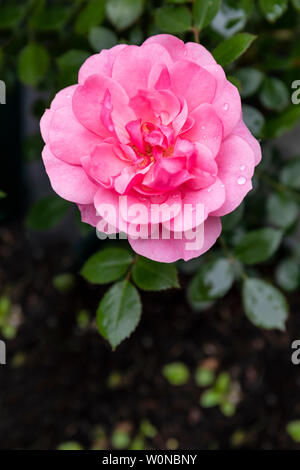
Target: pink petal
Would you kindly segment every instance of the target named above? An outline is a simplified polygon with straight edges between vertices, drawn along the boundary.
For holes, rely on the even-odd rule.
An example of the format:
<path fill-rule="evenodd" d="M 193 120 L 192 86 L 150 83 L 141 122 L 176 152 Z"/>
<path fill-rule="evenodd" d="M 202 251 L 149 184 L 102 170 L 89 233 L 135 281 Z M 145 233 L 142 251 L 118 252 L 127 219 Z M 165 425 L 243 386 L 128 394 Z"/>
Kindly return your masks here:
<path fill-rule="evenodd" d="M 92 226 L 96 227 L 98 223 L 101 219 L 97 214 L 94 204 L 78 204 L 78 207 L 81 213 L 81 218 L 82 222 L 86 223 Z"/>
<path fill-rule="evenodd" d="M 201 143 L 208 147 L 214 157 L 218 153 L 222 139 L 222 132 L 223 134 L 222 124 L 213 107 L 209 104 L 202 104 L 195 109 L 191 114 L 191 116 L 194 120 L 193 126 L 187 131 L 182 134 L 182 137 Z"/>
<path fill-rule="evenodd" d="M 139 89 L 147 89 L 149 76 L 151 69 L 155 63 L 162 63 L 168 66 L 172 63 L 171 58 L 165 48 L 158 44 L 146 44 L 139 47 L 137 46 L 128 46 L 119 53 L 114 63 L 112 71 L 112 78 L 121 85 L 128 95 L 130 97 L 134 96 Z"/>
<path fill-rule="evenodd" d="M 186 211 L 186 218 L 182 212 L 173 220 L 172 230 L 176 229 L 176 224 L 179 223 L 179 227 L 183 224 L 183 230 L 187 231 L 192 229 L 198 225 L 203 223 L 211 213 L 222 206 L 225 200 L 225 192 L 224 185 L 220 179 L 216 179 L 216 181 L 208 188 L 201 189 L 197 191 L 188 191 L 184 194 L 183 201 L 183 211 Z M 197 218 L 196 205 L 202 205 L 202 214 L 203 218 L 200 218 L 201 213 L 200 211 Z"/>
<path fill-rule="evenodd" d="M 255 163 L 254 160 L 254 154 L 247 142 L 240 137 L 233 135 L 231 135 L 222 143 L 220 151 L 216 159 L 219 169 L 218 176 L 225 186 L 226 195 L 224 204 L 218 209 L 211 214 L 215 216 L 222 216 L 231 212 L 241 203 L 245 196 L 252 189 L 251 177 L 253 176 Z"/>
<path fill-rule="evenodd" d="M 195 63 L 184 60 L 175 63 L 173 66 L 169 68 L 171 80 L 171 86 L 176 96 L 186 100 L 189 110 L 191 111 L 201 104 L 204 103 L 210 103 L 214 98 L 216 87 L 216 82 L 214 77 L 208 72 Z"/>
<path fill-rule="evenodd" d="M 93 149 L 89 163 L 89 173 L 92 178 L 101 183 L 105 185 L 110 185 L 113 178 L 121 173 L 124 168 L 128 167 L 128 162 L 124 160 L 119 159 L 117 155 L 115 154 L 113 145 L 109 143 L 101 143 Z"/>
<path fill-rule="evenodd" d="M 261 152 L 261 148 L 259 143 L 257 139 L 256 140 L 250 131 L 245 124 L 241 118 L 237 125 L 232 132 L 233 134 L 238 136 L 245 140 L 252 149 L 254 153 L 255 159 L 255 167 L 260 162 L 262 157 Z"/>
<path fill-rule="evenodd" d="M 94 146 L 100 143 L 101 139 L 95 134 L 91 132 L 80 124 L 76 119 L 70 106 L 66 107 L 62 107 L 54 111 L 49 128 L 49 134 L 48 143 L 52 153 L 58 158 L 72 164 L 79 165 L 81 164 L 81 158 L 90 153 Z"/>
<path fill-rule="evenodd" d="M 185 44 L 185 58 L 194 62 L 201 66 L 212 65 L 216 64 L 216 62 L 211 53 L 203 46 L 194 42 L 189 42 Z"/>
<path fill-rule="evenodd" d="M 88 204 L 92 203 L 97 189 L 96 185 L 92 183 L 84 171 L 82 167 L 71 165 L 55 157 L 51 152 L 48 146 L 45 146 L 42 153 L 43 161 L 53 189 L 58 194 L 63 198 L 69 201 L 81 204 Z"/>
<path fill-rule="evenodd" d="M 224 137 L 230 134 L 237 124 L 241 117 L 241 101 L 239 93 L 236 87 L 227 80 L 223 84 L 223 86 L 218 86 L 216 94 L 212 103 L 212 105 L 223 124 L 224 133 Z"/>
<path fill-rule="evenodd" d="M 125 44 L 121 44 L 115 46 L 108 50 L 102 50 L 99 54 L 95 54 L 91 56 L 84 62 L 79 71 L 78 78 L 79 84 L 83 84 L 88 77 L 95 74 L 107 75 L 107 76 L 111 77 L 111 73 L 113 64 L 116 57 L 120 52 L 123 49 L 127 47 Z"/>
<path fill-rule="evenodd" d="M 106 76 L 102 75 L 94 75 L 87 78 L 83 86 L 78 86 L 75 92 L 72 101 L 74 114 L 80 123 L 88 129 L 97 134 L 103 137 L 107 137 L 114 134 L 114 129 L 107 129 L 101 119 L 101 110 L 104 105 L 103 101 L 108 92 L 110 93 L 112 109 L 111 114 L 115 127 L 116 132 L 122 134 L 127 134 L 125 130 L 125 126 L 128 121 L 135 119 L 135 115 L 128 106 L 128 97 L 118 83 Z"/>
<path fill-rule="evenodd" d="M 169 240 L 159 239 L 136 239 L 129 237 L 128 240 L 131 246 L 136 253 L 158 262 L 172 263 L 180 259 L 188 260 L 199 256 L 209 250 L 214 243 L 215 243 L 221 232 L 221 223 L 219 218 L 215 217 L 209 217 L 204 223 L 204 238 L 202 247 L 198 249 L 194 250 L 187 249 L 186 243 L 191 242 L 183 236 L 183 239 L 173 239 Z"/>
<path fill-rule="evenodd" d="M 142 45 L 159 44 L 166 49 L 173 60 L 177 60 L 182 58 L 185 53 L 185 46 L 183 41 L 174 36 L 166 34 L 162 34 L 158 35 L 152 36 L 145 41 Z"/>

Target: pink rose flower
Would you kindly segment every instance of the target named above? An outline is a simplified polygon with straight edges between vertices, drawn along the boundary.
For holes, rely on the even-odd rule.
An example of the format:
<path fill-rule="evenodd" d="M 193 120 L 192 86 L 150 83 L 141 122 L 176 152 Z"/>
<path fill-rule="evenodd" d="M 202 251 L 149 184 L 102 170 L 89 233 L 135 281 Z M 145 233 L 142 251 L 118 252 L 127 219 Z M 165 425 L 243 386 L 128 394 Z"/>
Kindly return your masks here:
<path fill-rule="evenodd" d="M 242 121 L 241 102 L 237 88 L 228 81 L 222 68 L 202 45 L 190 42 L 185 44 L 177 38 L 170 35 L 158 35 L 149 38 L 140 46 L 118 45 L 88 58 L 79 70 L 78 84 L 65 88 L 58 93 L 41 119 L 41 130 L 45 143 L 43 160 L 53 188 L 60 196 L 77 204 L 81 212 L 83 221 L 95 226 L 110 225 L 110 232 L 125 232 L 132 247 L 137 253 L 160 262 L 172 262 L 181 258 L 185 260 L 201 255 L 213 245 L 221 232 L 220 217 L 234 210 L 252 187 L 251 180 L 255 167 L 261 159 L 260 145 Z M 201 231 L 203 235 L 201 246 L 194 249 L 186 248 L 192 234 Z M 140 228 L 156 229 L 156 236 L 136 236 Z M 153 203 L 162 211 L 156 223 L 150 218 Z M 146 208 L 137 218 L 129 214 L 138 204 Z M 120 216 L 116 220 L 107 209 L 111 206 Z M 164 238 L 161 230 L 169 228 L 169 239 Z M 168 205 L 174 204 L 174 211 L 162 210 Z M 182 218 L 186 205 L 191 210 Z M 204 208 L 201 213 L 196 211 L 197 206 Z M 179 219 L 183 221 L 180 228 Z"/>

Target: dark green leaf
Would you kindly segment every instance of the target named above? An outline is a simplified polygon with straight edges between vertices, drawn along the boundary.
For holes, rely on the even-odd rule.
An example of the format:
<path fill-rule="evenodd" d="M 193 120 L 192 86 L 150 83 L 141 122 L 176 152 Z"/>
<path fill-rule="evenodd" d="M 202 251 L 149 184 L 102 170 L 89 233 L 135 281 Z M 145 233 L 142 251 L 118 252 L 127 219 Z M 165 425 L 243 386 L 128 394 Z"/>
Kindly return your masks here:
<path fill-rule="evenodd" d="M 244 204 L 242 203 L 239 207 L 232 212 L 222 218 L 222 230 L 226 231 L 230 231 L 231 230 L 239 223 L 243 216 L 244 210 Z"/>
<path fill-rule="evenodd" d="M 93 49 L 97 52 L 101 51 L 103 49 L 108 49 L 116 45 L 118 41 L 118 39 L 115 33 L 111 30 L 105 27 L 95 27 L 90 30 L 90 31 L 88 35 L 89 41 Z"/>
<path fill-rule="evenodd" d="M 60 70 L 59 77 L 61 86 L 68 86 L 77 82 L 78 78 L 78 73 L 79 69 L 82 64 L 90 55 L 90 53 L 82 50 L 72 49 L 66 52 L 57 58 L 57 64 Z"/>
<path fill-rule="evenodd" d="M 213 54 L 215 59 L 220 65 L 224 66 L 232 62 L 242 55 L 250 46 L 257 37 L 253 35 L 248 33 L 239 33 L 232 37 L 223 41 L 214 49 Z"/>
<path fill-rule="evenodd" d="M 242 108 L 243 114 L 243 118 L 245 123 L 255 137 L 259 138 L 261 136 L 262 132 L 265 122 L 264 116 L 255 107 L 248 105 L 243 105 Z"/>
<path fill-rule="evenodd" d="M 290 188 L 298 190 L 300 190 L 300 159 L 295 159 L 283 167 L 280 173 L 280 179 L 282 183 Z"/>
<path fill-rule="evenodd" d="M 5 191 L 0 190 L 0 199 L 3 199 L 7 197 L 7 193 L 3 192 Z"/>
<path fill-rule="evenodd" d="M 225 295 L 232 286 L 234 279 L 234 270 L 231 263 L 225 258 L 217 258 L 202 265 L 196 275 L 191 282 L 188 289 L 188 298 L 192 305 L 197 307 L 197 303 L 210 302 Z"/>
<path fill-rule="evenodd" d="M 132 275 L 134 281 L 138 287 L 144 290 L 150 290 L 157 291 L 166 289 L 179 287 L 176 266 L 173 264 L 159 263 L 146 258 L 139 256 L 134 266 Z"/>
<path fill-rule="evenodd" d="M 170 6 L 172 5 L 159 8 L 155 11 L 155 22 L 158 28 L 165 32 L 174 33 L 178 33 L 188 31 L 191 27 L 192 21 L 192 17 L 190 11 L 186 7 L 182 6 Z"/>
<path fill-rule="evenodd" d="M 97 324 L 101 335 L 108 340 L 114 350 L 125 338 L 127 338 L 134 331 L 141 317 L 142 307 L 138 292 L 134 286 L 128 281 L 124 280 L 113 285 L 106 293 L 100 303 L 97 312 Z"/>
<path fill-rule="evenodd" d="M 215 374 L 213 370 L 203 367 L 198 367 L 195 372 L 195 381 L 198 387 L 205 387 L 210 385 L 214 382 L 215 378 Z"/>
<path fill-rule="evenodd" d="M 14 28 L 21 20 L 24 14 L 25 10 L 24 5 L 23 6 L 19 5 L 1 5 L 0 8 L 0 30 Z"/>
<path fill-rule="evenodd" d="M 171 385 L 177 386 L 184 385 L 188 380 L 190 375 L 189 370 L 185 364 L 181 362 L 174 362 L 164 366 L 162 372 L 163 375 Z"/>
<path fill-rule="evenodd" d="M 281 111 L 288 106 L 290 100 L 289 93 L 286 86 L 282 81 L 276 78 L 266 77 L 263 83 L 263 86 L 259 95 L 261 103 L 268 109 L 276 111 Z"/>
<path fill-rule="evenodd" d="M 300 118 L 300 105 L 296 106 L 297 105 L 292 105 L 287 108 L 284 112 L 277 116 L 273 118 L 269 118 L 266 123 L 265 130 L 266 137 L 273 138 L 279 137 L 285 133 L 293 129 L 295 125 L 299 122 Z"/>
<path fill-rule="evenodd" d="M 271 257 L 275 253 L 279 246 L 281 242 L 282 238 L 282 231 L 271 228 L 263 228 L 246 233 L 242 238 L 235 248 L 234 253 L 235 257 L 239 259 L 242 262 L 250 265 L 259 263 L 264 261 Z"/>
<path fill-rule="evenodd" d="M 79 14 L 77 18 L 74 26 L 76 33 L 81 34 L 87 34 L 91 28 L 100 24 L 101 24 L 104 19 L 105 15 L 105 0 L 89 0 L 87 4 Z"/>
<path fill-rule="evenodd" d="M 49 64 L 49 56 L 47 51 L 42 45 L 32 42 L 23 48 L 20 53 L 18 59 L 18 72 L 20 80 L 25 84 L 35 86 L 42 79 L 46 72 Z"/>
<path fill-rule="evenodd" d="M 51 228 L 58 224 L 62 220 L 66 213 L 70 205 L 67 201 L 55 195 L 50 195 L 40 199 L 31 207 L 27 216 L 26 223 L 29 228 L 36 230 L 46 230 Z"/>
<path fill-rule="evenodd" d="M 127 271 L 133 259 L 132 255 L 126 249 L 115 247 L 110 248 L 106 248 L 91 256 L 84 265 L 81 271 L 81 275 L 90 282 L 96 284 L 105 284 L 120 279 Z"/>
<path fill-rule="evenodd" d="M 252 323 L 259 327 L 269 329 L 276 328 L 281 330 L 285 330 L 285 323 L 288 313 L 288 306 L 285 298 L 281 292 L 276 288 L 263 280 L 251 278 L 253 279 L 248 279 L 244 282 L 242 294 L 243 296 L 243 303 L 246 315 Z"/>
<path fill-rule="evenodd" d="M 45 0 L 40 0 L 36 2 L 35 7 L 31 15 L 29 20 L 30 28 L 39 31 L 56 31 L 61 29 L 64 25 L 70 16 L 71 12 L 70 8 L 63 5 L 47 5 Z"/>
<path fill-rule="evenodd" d="M 255 93 L 259 88 L 262 82 L 264 75 L 261 71 L 254 68 L 248 67 L 238 69 L 235 75 L 241 82 L 241 96 L 245 98 L 245 97 L 249 97 L 255 94 Z"/>
<path fill-rule="evenodd" d="M 269 222 L 270 222 L 279 228 L 286 229 L 288 228 L 298 219 L 299 209 L 298 205 L 291 196 L 283 193 L 272 193 L 268 199 L 267 204 L 267 215 Z"/>
<path fill-rule="evenodd" d="M 139 17 L 142 13 L 144 4 L 144 0 L 108 0 L 106 6 L 106 12 L 107 16 L 111 23 L 115 26 L 117 30 L 123 30 L 127 28 L 133 24 Z"/>
<path fill-rule="evenodd" d="M 286 258 L 281 261 L 277 267 L 275 271 L 275 279 L 277 283 L 283 290 L 288 291 L 292 291 L 296 290 L 299 286 L 300 282 L 300 267 L 297 261 L 292 258 Z"/>
<path fill-rule="evenodd" d="M 68 292 L 74 287 L 75 283 L 75 278 L 73 274 L 69 273 L 60 273 L 62 274 L 56 275 L 53 279 L 53 285 L 59 292 L 64 293 Z"/>
<path fill-rule="evenodd" d="M 284 14 L 287 9 L 288 5 L 288 0 L 259 0 L 260 7 L 264 15 L 268 21 L 273 23 Z"/>
<path fill-rule="evenodd" d="M 217 13 L 220 7 L 221 0 L 195 0 L 193 4 L 193 15 L 194 25 L 199 31 L 208 25 L 209 25 Z"/>

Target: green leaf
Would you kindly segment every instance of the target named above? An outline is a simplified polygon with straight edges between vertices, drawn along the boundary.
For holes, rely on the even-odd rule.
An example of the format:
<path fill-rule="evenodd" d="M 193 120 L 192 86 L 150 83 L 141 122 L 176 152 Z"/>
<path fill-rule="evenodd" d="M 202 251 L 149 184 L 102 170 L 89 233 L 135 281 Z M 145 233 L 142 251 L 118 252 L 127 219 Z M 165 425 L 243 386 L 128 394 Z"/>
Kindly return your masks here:
<path fill-rule="evenodd" d="M 282 260 L 275 270 L 275 278 L 276 282 L 279 286 L 281 288 L 286 291 L 290 292 L 294 291 L 299 287 L 300 283 L 300 267 L 296 260 L 292 258 L 287 258 Z"/>
<path fill-rule="evenodd" d="M 106 248 L 91 256 L 84 265 L 81 271 L 81 275 L 88 281 L 94 284 L 105 284 L 119 279 L 124 275 L 125 275 L 133 259 L 132 255 L 125 249 L 118 247 L 109 247 L 111 248 Z"/>
<path fill-rule="evenodd" d="M 27 216 L 26 225 L 30 228 L 34 230 L 47 230 L 53 227 L 58 224 L 62 220 L 70 206 L 69 202 L 55 195 L 50 195 L 40 199 L 35 203 L 31 207 Z"/>
<path fill-rule="evenodd" d="M 230 417 L 234 415 L 236 411 L 236 407 L 235 406 L 232 402 L 225 400 L 220 403 L 220 409 L 223 414 L 227 417 Z"/>
<path fill-rule="evenodd" d="M 292 4 L 296 10 L 300 12 L 300 0 L 291 0 L 292 2 Z"/>
<path fill-rule="evenodd" d="M 232 286 L 234 279 L 234 272 L 232 264 L 228 260 L 227 258 L 217 258 L 202 265 L 196 275 L 192 280 L 188 288 L 188 297 L 192 304 L 196 304 L 200 302 L 210 302 L 225 295 Z"/>
<path fill-rule="evenodd" d="M 204 27 L 208 26 L 213 19 L 216 15 L 220 7 L 221 0 L 195 0 L 193 4 L 193 15 L 194 25 L 198 30 L 202 30 Z"/>
<path fill-rule="evenodd" d="M 285 12 L 287 10 L 288 4 L 288 0 L 259 0 L 260 7 L 262 11 L 262 12 L 267 20 L 272 23 L 276 22 Z"/>
<path fill-rule="evenodd" d="M 272 193 L 269 197 L 267 201 L 267 207 L 266 205 L 268 221 L 278 227 L 278 228 L 287 229 L 297 220 L 299 212 L 299 208 L 297 204 L 292 197 L 285 193 Z"/>
<path fill-rule="evenodd" d="M 144 5 L 144 0 L 108 0 L 106 6 L 106 13 L 108 18 L 112 24 L 117 30 L 121 31 L 127 28 L 133 24 L 139 17 L 142 13 Z"/>
<path fill-rule="evenodd" d="M 203 367 L 199 367 L 196 369 L 195 376 L 195 381 L 198 387 L 205 387 L 210 385 L 214 382 L 215 378 L 215 374 L 214 371 Z"/>
<path fill-rule="evenodd" d="M 244 212 L 244 205 L 242 202 L 239 207 L 232 212 L 222 217 L 222 230 L 225 231 L 229 231 L 236 227 L 237 225 L 241 220 L 243 216 Z"/>
<path fill-rule="evenodd" d="M 69 273 L 62 273 L 54 277 L 52 282 L 55 289 L 62 293 L 64 293 L 68 292 L 74 287 L 75 283 L 75 278 L 73 274 Z"/>
<path fill-rule="evenodd" d="M 296 106 L 297 105 L 292 105 L 279 115 L 273 118 L 269 118 L 266 122 L 265 131 L 266 136 L 270 138 L 274 138 L 279 137 L 285 133 L 293 129 L 300 119 L 300 105 Z"/>
<path fill-rule="evenodd" d="M 162 372 L 163 375 L 170 384 L 176 386 L 180 386 L 186 384 L 189 379 L 190 374 L 189 370 L 185 364 L 181 362 L 175 362 L 168 364 L 163 367 Z"/>
<path fill-rule="evenodd" d="M 124 429 L 117 429 L 113 431 L 111 438 L 111 442 L 114 449 L 118 449 L 119 450 L 124 449 L 128 449 L 128 448 L 130 444 L 130 435 L 128 431 Z"/>
<path fill-rule="evenodd" d="M 281 330 L 285 330 L 285 323 L 288 313 L 288 305 L 286 300 L 282 293 L 278 289 L 264 281 L 259 279 L 251 278 L 253 279 L 247 279 L 244 283 L 242 293 L 244 309 L 247 316 L 252 323 L 257 326 L 268 329 L 276 328 Z"/>
<path fill-rule="evenodd" d="M 227 65 L 235 60 L 239 57 L 249 48 L 252 43 L 257 37 L 253 35 L 248 33 L 239 33 L 232 37 L 223 41 L 214 49 L 213 54 L 215 59 L 219 64 L 223 66 Z"/>
<path fill-rule="evenodd" d="M 43 78 L 47 70 L 49 63 L 49 56 L 47 51 L 42 45 L 32 42 L 23 48 L 20 53 L 18 59 L 18 74 L 20 79 L 24 84 L 33 86 L 37 85 L 39 81 Z"/>
<path fill-rule="evenodd" d="M 139 256 L 134 266 L 132 274 L 135 284 L 140 288 L 144 290 L 158 291 L 170 288 L 178 288 L 179 286 L 177 273 L 176 266 L 170 263 L 159 263 L 143 257 Z"/>
<path fill-rule="evenodd" d="M 158 28 L 163 31 L 171 33 L 178 33 L 187 31 L 191 28 L 192 22 L 192 16 L 190 12 L 186 7 L 182 6 L 167 6 L 169 5 L 156 9 L 155 14 L 155 22 Z"/>
<path fill-rule="evenodd" d="M 29 22 L 30 28 L 39 31 L 56 31 L 62 29 L 62 28 L 70 16 L 71 12 L 70 8 L 63 5 L 47 5 L 45 0 L 40 0 L 35 3 L 35 7 L 32 12 L 30 16 Z"/>
<path fill-rule="evenodd" d="M 300 159 L 295 159 L 284 166 L 280 172 L 280 181 L 285 185 L 290 188 L 298 190 L 300 190 Z"/>
<path fill-rule="evenodd" d="M 244 98 L 254 95 L 259 88 L 262 82 L 264 75 L 261 71 L 254 68 L 248 67 L 238 69 L 235 75 L 241 82 L 241 96 Z"/>
<path fill-rule="evenodd" d="M 248 127 L 255 137 L 259 138 L 261 136 L 263 128 L 264 128 L 265 122 L 264 116 L 255 107 L 248 105 L 244 105 L 242 106 L 243 118 L 245 123 L 247 127 Z"/>
<path fill-rule="evenodd" d="M 142 307 L 138 291 L 129 281 L 125 280 L 115 284 L 106 292 L 99 305 L 97 312 L 97 323 L 100 334 L 106 339 L 108 340 L 114 350 L 125 338 L 127 338 L 134 331 L 141 317 Z"/>
<path fill-rule="evenodd" d="M 263 228 L 246 233 L 242 238 L 235 248 L 234 252 L 234 256 L 244 263 L 250 265 L 256 264 L 264 261 L 271 257 L 277 251 L 282 239 L 282 231 L 271 228 Z"/>
<path fill-rule="evenodd" d="M 286 427 L 286 431 L 293 441 L 297 443 L 300 443 L 300 420 L 296 420 L 289 422 Z"/>
<path fill-rule="evenodd" d="M 267 77 L 264 81 L 259 97 L 262 104 L 268 109 L 280 112 L 288 106 L 290 100 L 289 93 L 285 84 L 285 83 L 278 79 L 277 78 Z"/>
<path fill-rule="evenodd" d="M 25 5 L 1 5 L 0 8 L 0 30 L 10 29 L 16 27 L 18 24 L 22 19 L 25 12 Z"/>
<path fill-rule="evenodd" d="M 90 53 L 86 51 L 77 49 L 71 49 L 60 56 L 56 59 L 58 67 L 60 71 L 59 76 L 60 85 L 65 87 L 70 85 L 76 83 L 78 79 L 78 71 L 83 62 L 90 56 Z"/>
<path fill-rule="evenodd" d="M 89 42 L 94 50 L 97 52 L 101 51 L 103 49 L 109 49 L 117 44 L 118 40 L 118 39 L 115 33 L 111 30 L 105 27 L 93 27 L 89 32 L 88 36 Z"/>
<path fill-rule="evenodd" d="M 105 0 L 89 0 L 88 2 L 79 14 L 75 22 L 74 28 L 76 33 L 83 35 L 88 33 L 91 28 L 101 24 L 104 19 L 105 15 Z"/>
<path fill-rule="evenodd" d="M 213 389 L 207 389 L 202 395 L 200 399 L 200 405 L 204 408 L 208 408 L 217 406 L 220 403 L 221 397 L 219 392 Z"/>
<path fill-rule="evenodd" d="M 0 190 L 0 199 L 3 199 L 7 197 L 7 193 L 3 192 L 5 191 Z"/>
<path fill-rule="evenodd" d="M 69 441 L 64 443 L 63 443 L 59 445 L 57 449 L 60 450 L 69 450 L 74 451 L 83 450 L 83 447 L 78 443 L 74 441 Z"/>

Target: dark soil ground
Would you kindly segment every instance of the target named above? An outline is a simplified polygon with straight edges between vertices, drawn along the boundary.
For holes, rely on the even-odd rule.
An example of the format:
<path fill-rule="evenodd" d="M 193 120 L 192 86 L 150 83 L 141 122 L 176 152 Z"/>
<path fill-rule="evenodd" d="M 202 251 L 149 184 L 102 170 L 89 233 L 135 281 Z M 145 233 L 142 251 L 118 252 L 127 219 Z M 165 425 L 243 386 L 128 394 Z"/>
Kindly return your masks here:
<path fill-rule="evenodd" d="M 38 241 L 21 227 L 12 224 L 7 228 L 0 228 L 0 289 L 11 296 L 16 313 L 21 321 L 16 338 L 7 342 L 7 365 L 0 366 L 0 449 L 54 449 L 64 441 L 78 441 L 84 448 L 99 447 L 111 447 L 110 437 L 116 428 L 126 429 L 133 437 L 137 435 L 141 421 L 148 419 L 157 430 L 155 437 L 146 439 L 146 448 L 210 449 L 217 448 L 285 449 L 298 448 L 285 431 L 286 423 L 300 417 L 300 367 L 291 363 L 291 342 L 300 337 L 300 299 L 296 293 L 290 300 L 291 312 L 287 333 L 264 332 L 251 325 L 244 315 L 238 290 L 234 290 L 214 307 L 201 314 L 194 314 L 188 307 L 183 290 L 142 294 L 144 308 L 142 320 L 135 333 L 113 353 L 92 324 L 85 328 L 79 328 L 75 314 L 82 308 L 88 309 L 93 317 L 104 288 L 89 285 L 76 274 L 76 286 L 68 293 L 60 293 L 53 287 L 52 280 L 55 275 L 70 269 L 77 273 L 80 262 L 71 255 L 80 251 L 80 247 L 61 242 L 50 236 Z M 200 408 L 199 399 L 202 392 L 193 379 L 193 371 L 204 359 L 210 359 L 219 371 L 228 371 L 240 388 L 237 410 L 233 417 L 225 417 L 217 407 L 206 409 Z M 190 368 L 192 375 L 187 384 L 177 387 L 170 385 L 161 374 L 162 366 L 173 361 L 182 361 Z M 95 444 L 95 431 L 100 425 L 105 435 Z M 120 374 L 120 383 L 112 384 L 115 374 Z M 237 432 L 244 437 L 238 443 Z"/>

